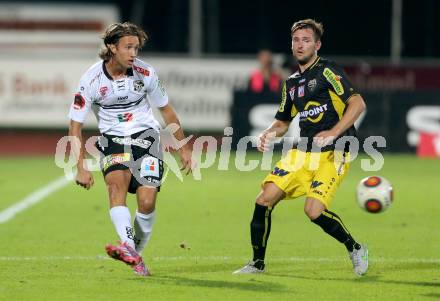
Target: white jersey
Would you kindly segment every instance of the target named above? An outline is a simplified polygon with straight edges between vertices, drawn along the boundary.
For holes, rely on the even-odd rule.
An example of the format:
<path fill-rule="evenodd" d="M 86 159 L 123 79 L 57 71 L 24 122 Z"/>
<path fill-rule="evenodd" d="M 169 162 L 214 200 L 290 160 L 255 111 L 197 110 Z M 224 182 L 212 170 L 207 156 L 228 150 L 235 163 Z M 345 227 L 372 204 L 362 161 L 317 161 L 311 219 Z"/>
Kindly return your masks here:
<path fill-rule="evenodd" d="M 153 115 L 150 103 L 157 107 L 162 107 L 168 104 L 168 97 L 153 67 L 136 58 L 134 62 L 133 67 L 127 70 L 127 77 L 120 79 L 114 81 L 107 71 L 102 60 L 93 65 L 81 78 L 80 83 L 74 101 L 70 107 L 69 118 L 72 120 L 83 123 L 90 109 L 92 109 L 98 121 L 99 130 L 103 134 L 122 136 L 128 136 L 134 133 L 150 128 L 159 129 L 160 125 Z"/>

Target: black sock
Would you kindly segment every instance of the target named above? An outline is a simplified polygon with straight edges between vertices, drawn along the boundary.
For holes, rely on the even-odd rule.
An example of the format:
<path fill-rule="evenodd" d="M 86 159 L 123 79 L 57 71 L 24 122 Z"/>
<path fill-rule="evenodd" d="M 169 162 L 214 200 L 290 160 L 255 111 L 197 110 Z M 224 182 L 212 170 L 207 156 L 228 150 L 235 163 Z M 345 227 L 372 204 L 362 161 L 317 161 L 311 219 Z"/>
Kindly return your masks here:
<path fill-rule="evenodd" d="M 251 231 L 251 241 L 253 249 L 253 261 L 261 260 L 260 264 L 264 264 L 264 262 L 266 247 L 270 232 L 271 224 L 271 217 L 272 207 L 262 206 L 258 204 L 255 204 L 255 207 L 252 220 L 250 225 Z"/>
<path fill-rule="evenodd" d="M 345 226 L 340 218 L 334 213 L 325 209 L 320 216 L 312 221 L 314 223 L 318 225 L 327 233 L 333 237 L 341 243 L 345 245 L 348 251 L 352 252 L 354 248 L 359 249 L 360 245 L 355 241 Z"/>

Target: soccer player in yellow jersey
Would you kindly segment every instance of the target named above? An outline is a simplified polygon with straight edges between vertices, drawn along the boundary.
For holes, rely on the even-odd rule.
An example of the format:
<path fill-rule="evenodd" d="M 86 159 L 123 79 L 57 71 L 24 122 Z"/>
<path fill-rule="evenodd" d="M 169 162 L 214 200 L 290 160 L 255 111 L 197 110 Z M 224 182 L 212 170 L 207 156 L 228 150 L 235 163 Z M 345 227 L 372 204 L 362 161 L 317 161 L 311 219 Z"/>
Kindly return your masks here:
<path fill-rule="evenodd" d="M 263 272 L 265 268 L 265 253 L 271 226 L 271 212 L 278 202 L 284 199 L 292 199 L 306 195 L 304 211 L 311 221 L 346 247 L 353 264 L 354 273 L 360 276 L 366 273 L 368 266 L 368 251 L 365 245 L 358 244 L 349 232 L 339 216 L 329 210 L 332 198 L 349 168 L 348 160 L 349 156 L 347 143 L 338 143 L 338 139 L 356 136 L 354 122 L 365 109 L 364 100 L 351 85 L 342 69 L 334 63 L 318 56 L 323 28 L 322 24 L 310 19 L 295 22 L 291 28 L 292 52 L 299 66 L 299 71 L 291 75 L 284 83 L 281 103 L 274 122 L 260 134 L 258 150 L 263 152 L 267 149 L 271 138 L 283 136 L 287 131 L 292 120 L 298 113 L 300 120 L 301 140 L 296 148 L 289 151 L 287 155 L 277 163 L 274 169 L 263 181 L 261 191 L 257 197 L 251 225 L 251 239 L 253 250 L 253 260 L 233 273 L 242 274 Z"/>

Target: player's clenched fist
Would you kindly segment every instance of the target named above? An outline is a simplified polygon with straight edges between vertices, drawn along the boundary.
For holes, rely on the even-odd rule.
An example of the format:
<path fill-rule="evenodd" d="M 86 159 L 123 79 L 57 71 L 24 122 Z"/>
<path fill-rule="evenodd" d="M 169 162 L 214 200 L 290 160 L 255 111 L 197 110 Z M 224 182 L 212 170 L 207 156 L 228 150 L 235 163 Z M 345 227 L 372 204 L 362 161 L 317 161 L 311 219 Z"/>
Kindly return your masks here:
<path fill-rule="evenodd" d="M 77 185 L 78 185 L 88 190 L 93 186 L 94 182 L 94 180 L 91 172 L 87 170 L 78 170 L 78 172 L 75 180 Z"/>

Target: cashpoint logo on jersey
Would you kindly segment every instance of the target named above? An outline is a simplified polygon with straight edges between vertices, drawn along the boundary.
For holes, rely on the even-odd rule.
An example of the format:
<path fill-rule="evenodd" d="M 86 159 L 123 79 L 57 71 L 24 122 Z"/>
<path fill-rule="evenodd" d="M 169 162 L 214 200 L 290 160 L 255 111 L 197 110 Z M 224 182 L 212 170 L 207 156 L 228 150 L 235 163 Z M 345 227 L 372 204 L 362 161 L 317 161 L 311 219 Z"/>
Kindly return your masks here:
<path fill-rule="evenodd" d="M 308 120 L 311 122 L 316 123 L 320 121 L 323 117 L 324 114 L 327 110 L 327 104 L 325 104 L 321 105 L 320 103 L 313 101 L 309 101 L 306 105 L 304 111 L 300 111 L 300 121 Z"/>

